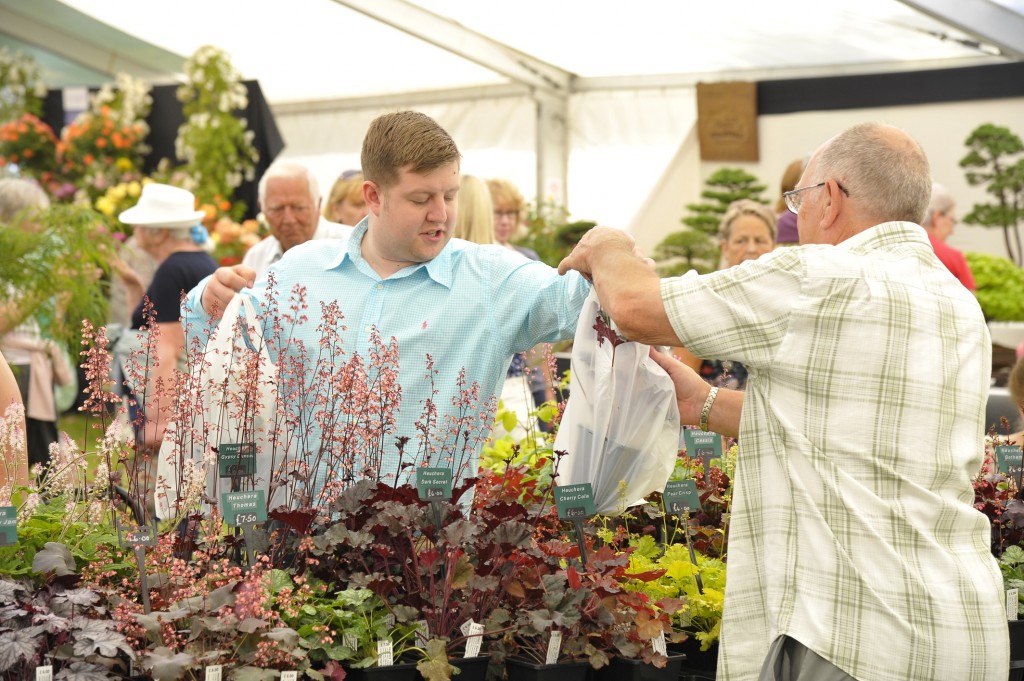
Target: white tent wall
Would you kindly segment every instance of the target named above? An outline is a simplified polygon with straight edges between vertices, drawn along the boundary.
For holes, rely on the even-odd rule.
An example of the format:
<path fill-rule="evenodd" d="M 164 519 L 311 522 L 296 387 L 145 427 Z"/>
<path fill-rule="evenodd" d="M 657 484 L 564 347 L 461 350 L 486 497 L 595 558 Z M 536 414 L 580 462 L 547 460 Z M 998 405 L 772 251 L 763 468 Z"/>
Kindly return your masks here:
<path fill-rule="evenodd" d="M 975 202 L 988 202 L 991 197 L 981 188 L 968 185 L 959 161 L 968 152 L 963 143 L 975 128 L 984 123 L 1002 125 L 1022 135 L 1021 123 L 1024 119 L 1024 98 L 1001 99 L 834 111 L 818 111 L 760 116 L 758 125 L 760 161 L 756 163 L 724 162 L 701 162 L 694 126 L 677 143 L 674 157 L 662 176 L 651 184 L 652 191 L 628 225 L 639 246 L 648 252 L 669 233 L 683 228 L 679 221 L 686 213 L 685 204 L 699 201 L 705 179 L 722 166 L 744 168 L 769 186 L 764 195 L 773 201 L 777 198 L 781 174 L 791 160 L 810 154 L 821 143 L 846 127 L 863 121 L 880 120 L 899 126 L 914 136 L 928 155 L 934 179 L 947 187 L 956 199 L 959 218 L 965 215 Z M 972 226 L 960 223 L 949 240 L 950 245 L 965 251 L 975 251 L 1007 256 L 1001 230 Z"/>
<path fill-rule="evenodd" d="M 536 181 L 536 156 L 535 152 L 536 106 L 529 97 L 504 97 L 406 107 L 421 111 L 438 121 L 452 136 L 463 155 L 461 167 L 464 173 L 486 178 L 497 177 L 505 178 L 516 184 L 528 198 L 533 198 Z M 377 107 L 303 113 L 275 113 L 275 119 L 286 145 L 278 158 L 305 164 L 315 173 L 325 197 L 336 179 L 344 170 L 360 168 L 360 148 L 369 123 L 377 116 L 397 109 Z"/>

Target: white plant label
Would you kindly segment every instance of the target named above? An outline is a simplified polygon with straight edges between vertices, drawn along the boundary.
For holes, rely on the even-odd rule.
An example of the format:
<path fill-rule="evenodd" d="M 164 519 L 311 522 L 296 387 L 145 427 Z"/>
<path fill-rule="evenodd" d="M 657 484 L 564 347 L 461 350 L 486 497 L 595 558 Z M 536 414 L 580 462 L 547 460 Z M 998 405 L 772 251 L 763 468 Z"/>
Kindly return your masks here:
<path fill-rule="evenodd" d="M 53 681 L 53 669 L 52 665 L 45 665 L 36 667 L 35 677 L 35 681 Z"/>
<path fill-rule="evenodd" d="M 562 633 L 559 631 L 552 631 L 550 637 L 545 660 L 545 664 L 556 664 L 559 657 L 562 640 Z"/>
<path fill-rule="evenodd" d="M 298 672 L 294 670 L 289 671 L 281 671 L 280 681 L 298 681 Z"/>
<path fill-rule="evenodd" d="M 459 626 L 460 630 L 463 635 L 467 637 L 471 635 L 472 628 L 474 624 L 474 620 L 471 618 Z"/>
<path fill-rule="evenodd" d="M 430 637 L 428 622 L 424 620 L 420 620 L 415 623 L 416 629 L 416 637 L 417 647 L 423 648 L 425 649 Z"/>
<path fill-rule="evenodd" d="M 206 667 L 205 672 L 204 681 L 222 681 L 222 665 L 211 665 Z"/>
<path fill-rule="evenodd" d="M 1006 608 L 1007 620 L 1014 621 L 1018 619 L 1018 588 L 1013 588 L 1006 591 Z"/>
<path fill-rule="evenodd" d="M 482 636 L 484 632 L 484 625 L 481 623 L 473 623 L 470 619 L 468 631 L 463 633 L 468 637 L 465 646 L 465 653 L 464 657 L 468 658 L 480 656 L 479 655 L 482 644 Z"/>
<path fill-rule="evenodd" d="M 395 617 L 393 613 L 388 613 L 384 618 L 384 622 L 387 629 L 393 629 L 395 625 Z"/>
<path fill-rule="evenodd" d="M 393 657 L 393 645 L 391 640 L 383 639 L 379 639 L 377 643 L 377 666 L 390 666 L 394 664 Z"/>
<path fill-rule="evenodd" d="M 655 653 L 667 656 L 667 652 L 666 641 L 664 631 L 661 631 L 659 635 L 652 640 L 652 647 Z"/>
<path fill-rule="evenodd" d="M 344 633 L 343 636 L 343 645 L 354 650 L 358 650 L 359 645 L 358 642 L 358 638 L 355 634 L 349 633 Z"/>

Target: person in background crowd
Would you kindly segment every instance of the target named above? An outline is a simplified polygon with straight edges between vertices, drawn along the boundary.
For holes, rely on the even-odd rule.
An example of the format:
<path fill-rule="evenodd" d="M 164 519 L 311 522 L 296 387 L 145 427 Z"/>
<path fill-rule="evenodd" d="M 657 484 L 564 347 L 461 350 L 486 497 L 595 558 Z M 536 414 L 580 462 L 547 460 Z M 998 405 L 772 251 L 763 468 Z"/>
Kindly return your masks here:
<path fill-rule="evenodd" d="M 403 460 L 407 463 L 427 444 L 418 423 L 429 400 L 436 409 L 434 423 L 461 421 L 466 417 L 458 403 L 460 375 L 479 386 L 480 405 L 493 400 L 514 354 L 543 343 L 572 337 L 589 285 L 582 277 L 561 278 L 553 268 L 500 248 L 487 247 L 452 238 L 457 216 L 461 156 L 452 138 L 432 119 L 414 110 L 381 115 L 370 124 L 362 146 L 363 193 L 370 212 L 346 241 L 302 244 L 270 268 L 280 291 L 291 291 L 294 285 L 306 287 L 309 322 L 295 328 L 285 356 L 273 358 L 281 367 L 320 343 L 321 306 L 337 301 L 346 318 L 338 339 L 348 355 L 371 356 L 371 329 L 376 329 L 384 339 L 395 338 L 400 352 L 398 380 L 403 392 L 394 431 L 385 442 L 379 478 L 393 483 L 409 481 L 411 468 L 399 468 L 401 454 L 395 438 L 406 438 Z M 220 309 L 240 290 L 251 299 L 265 326 L 288 309 L 286 300 L 278 303 L 279 309 L 268 309 L 266 277 L 258 278 L 250 267 L 222 268 L 194 288 L 182 305 L 194 319 L 190 329 L 203 334 L 211 314 Z M 483 439 L 493 425 L 484 410 L 474 410 L 462 432 L 469 443 Z M 449 462 L 457 479 L 477 472 L 477 447 L 466 450 L 467 460 Z M 313 472 L 318 490 L 337 483 L 344 472 L 320 465 Z M 308 452 L 321 452 L 330 445 L 317 425 L 311 422 Z M 289 405 L 294 414 L 305 414 L 302 406 Z M 432 372 L 424 372 L 428 356 L 432 358 Z"/>
<path fill-rule="evenodd" d="M 713 273 L 660 280 L 649 263 L 636 255 L 630 235 L 608 228 L 591 230 L 558 269 L 589 274 L 604 308 L 628 338 L 652 345 L 682 345 L 704 356 L 735 357 L 751 372 L 745 392 L 713 388 L 668 354 L 652 354 L 674 381 L 682 423 L 740 438 L 729 530 L 729 582 L 726 588 L 717 674 L 733 681 L 893 681 L 989 681 L 1006 678 L 1010 660 L 1002 577 L 991 551 L 989 520 L 973 507 L 972 481 L 983 462 L 984 419 L 991 371 L 990 337 L 978 302 L 940 265 L 917 221 L 924 213 L 932 186 L 927 158 L 918 143 L 898 127 L 867 122 L 848 129 L 824 143 L 812 157 L 786 203 L 797 215 L 801 246 L 779 249 L 745 265 Z"/>
<path fill-rule="evenodd" d="M 1010 397 L 1018 412 L 1018 419 L 1016 423 L 1010 424 L 1010 428 L 1017 427 L 1018 429 L 1008 435 L 1009 443 L 1019 446 L 1024 445 L 1024 430 L 1019 429 L 1024 427 L 1024 361 L 1019 356 L 1010 372 L 1007 386 Z M 996 425 L 999 432 L 1003 431 Z"/>
<path fill-rule="evenodd" d="M 805 158 L 793 160 L 787 167 L 782 176 L 780 184 L 780 193 L 775 205 L 775 209 L 777 220 L 777 245 L 793 245 L 799 242 L 797 230 L 797 216 L 787 209 L 784 196 L 786 192 L 791 191 L 795 186 L 800 177 L 806 162 Z"/>
<path fill-rule="evenodd" d="M 460 180 L 460 187 L 458 197 L 458 210 L 453 237 L 483 245 L 496 244 L 494 225 L 494 219 L 490 194 L 487 186 L 484 182 L 475 176 L 463 174 Z"/>
<path fill-rule="evenodd" d="M 756 201 L 742 199 L 729 204 L 720 224 L 719 237 L 724 268 L 734 267 L 748 260 L 755 260 L 775 248 L 775 217 L 770 208 Z M 711 385 L 742 390 L 746 385 L 747 371 L 742 363 L 728 360 L 700 360 L 684 348 L 674 348 L 674 355 L 696 371 Z"/>
<path fill-rule="evenodd" d="M 461 179 L 458 200 L 458 209 L 454 236 L 480 245 L 497 244 L 494 235 L 494 215 L 488 185 L 477 177 L 463 174 Z M 509 433 L 516 442 L 526 436 L 530 429 L 531 415 L 536 406 L 529 379 L 525 374 L 528 369 L 525 353 L 515 353 L 509 366 L 500 396 L 500 400 L 504 408 L 517 414 L 517 426 Z M 507 433 L 499 423 L 495 428 L 494 437 L 501 437 Z"/>
<path fill-rule="evenodd" d="M 360 171 L 347 170 L 337 179 L 329 192 L 323 214 L 326 219 L 332 222 L 353 227 L 359 223 L 368 212 L 362 191 L 363 175 Z"/>
<path fill-rule="evenodd" d="M 71 369 L 62 351 L 54 341 L 43 337 L 35 311 L 35 303 L 24 296 L 13 286 L 9 285 L 0 304 L 0 353 L 15 375 L 26 412 L 26 441 L 29 465 L 46 465 L 50 458 L 50 446 L 58 442 L 58 414 L 53 386 L 71 381 Z M 17 178 L 0 178 L 0 224 L 9 229 L 34 229 L 34 220 L 51 205 L 45 193 L 34 181 Z"/>
<path fill-rule="evenodd" d="M 29 480 L 27 454 L 23 444 L 19 447 L 12 439 L 2 443 L 5 448 L 5 460 L 0 461 L 0 488 L 12 483 L 16 485 L 27 485 Z M 10 367 L 6 362 L 0 361 L 0 419 L 6 419 L 8 409 L 14 404 L 23 405 L 21 394 L 17 381 Z M 8 430 L 13 427 L 20 429 L 24 433 L 25 426 L 24 417 L 16 421 L 7 421 Z"/>
<path fill-rule="evenodd" d="M 125 333 L 116 350 L 123 363 L 134 349 L 141 347 L 143 327 L 151 322 L 145 315 L 144 295 L 152 306 L 153 321 L 160 327 L 156 356 L 145 369 L 145 383 L 127 367 L 124 372 L 132 386 L 129 400 L 138 402 L 131 410 L 133 421 L 137 410 L 142 412 L 143 421 L 135 436 L 144 446 L 156 450 L 161 442 L 174 405 L 170 395 L 157 395 L 156 384 L 172 385 L 174 369 L 183 367 L 186 346 L 179 313 L 181 296 L 216 269 L 216 262 L 203 247 L 209 235 L 200 222 L 205 214 L 195 208 L 195 197 L 190 191 L 169 185 L 151 183 L 144 186 L 138 204 L 118 215 L 119 221 L 133 226 L 139 246 L 157 262 L 158 266 L 148 287 L 144 291 L 141 278 L 119 258 L 111 258 L 112 269 L 124 282 L 128 291 L 128 302 L 133 308 L 130 333 Z"/>
<path fill-rule="evenodd" d="M 346 238 L 352 231 L 351 227 L 330 222 L 320 215 L 321 196 L 316 178 L 305 166 L 287 162 L 274 162 L 261 177 L 258 187 L 259 206 L 270 228 L 271 234 L 248 250 L 241 263 L 260 274 L 264 273 L 271 264 L 276 262 L 290 249 L 311 239 Z"/>
<path fill-rule="evenodd" d="M 947 244 L 946 241 L 953 231 L 957 223 L 954 200 L 946 188 L 938 183 L 933 183 L 930 201 L 922 224 L 927 232 L 935 254 L 947 268 L 967 289 L 973 292 L 976 288 L 975 280 L 963 253 Z"/>
<path fill-rule="evenodd" d="M 522 225 L 522 218 L 525 207 L 525 202 L 520 192 L 511 182 L 503 179 L 491 179 L 486 182 L 490 190 L 491 200 L 494 207 L 494 216 L 495 238 L 498 243 L 507 248 L 520 253 L 531 260 L 539 260 L 538 254 L 533 250 L 510 243 L 516 236 Z"/>

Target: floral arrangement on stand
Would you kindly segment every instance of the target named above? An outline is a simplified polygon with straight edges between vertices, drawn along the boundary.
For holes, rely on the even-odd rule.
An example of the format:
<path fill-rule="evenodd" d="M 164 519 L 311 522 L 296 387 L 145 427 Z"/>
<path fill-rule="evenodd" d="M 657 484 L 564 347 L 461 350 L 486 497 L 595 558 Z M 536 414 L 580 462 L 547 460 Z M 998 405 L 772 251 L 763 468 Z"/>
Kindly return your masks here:
<path fill-rule="evenodd" d="M 108 83 L 90 97 L 90 109 L 82 113 L 62 131 L 59 153 L 63 175 L 77 187 L 75 201 L 93 204 L 111 188 L 119 184 L 141 181 L 142 158 L 150 150 L 144 142 L 150 131 L 145 120 L 152 103 L 148 84 L 120 73 L 117 77 L 117 90 Z"/>
<path fill-rule="evenodd" d="M 256 219 L 248 219 L 239 223 L 224 215 L 214 222 L 210 231 L 210 235 L 213 246 L 212 255 L 221 266 L 230 266 L 241 263 L 246 251 L 260 241 L 269 231 L 268 227 Z"/>
<path fill-rule="evenodd" d="M 253 179 L 258 153 L 253 144 L 254 133 L 247 129 L 247 121 L 234 114 L 248 106 L 247 91 L 225 52 L 212 46 L 202 46 L 185 62 L 184 70 L 188 82 L 178 87 L 177 96 L 182 103 L 186 122 L 180 127 L 176 141 L 176 155 L 185 163 L 184 170 L 193 180 L 188 188 L 194 192 L 201 204 L 209 204 L 218 209 L 218 215 L 228 215 L 237 220 L 246 211 L 242 203 L 230 204 L 235 189 L 244 181 Z"/>
<path fill-rule="evenodd" d="M 42 78 L 41 70 L 35 60 L 19 51 L 12 52 L 5 46 L 0 46 L 0 124 L 19 118 L 22 114 L 27 113 L 37 116 L 42 115 L 42 105 L 49 88 Z"/>
<path fill-rule="evenodd" d="M 37 178 L 44 186 L 52 184 L 58 167 L 57 158 L 58 141 L 51 127 L 31 113 L 24 113 L 16 119 L 0 125 L 0 167 L 11 166 L 15 167 L 20 175 Z"/>

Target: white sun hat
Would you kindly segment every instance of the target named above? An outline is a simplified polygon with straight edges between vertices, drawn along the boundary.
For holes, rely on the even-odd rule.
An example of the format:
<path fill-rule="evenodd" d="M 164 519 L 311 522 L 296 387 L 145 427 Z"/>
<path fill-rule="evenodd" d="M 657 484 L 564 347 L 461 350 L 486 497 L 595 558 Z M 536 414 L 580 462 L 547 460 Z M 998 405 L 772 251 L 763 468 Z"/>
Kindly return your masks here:
<path fill-rule="evenodd" d="M 147 227 L 162 227 L 171 228 L 190 227 L 200 222 L 205 216 L 205 211 L 195 210 L 195 196 L 185 189 L 158 183 L 150 183 L 143 186 L 139 201 L 135 206 L 122 212 L 118 217 L 122 223 Z"/>

